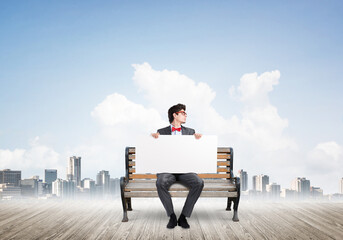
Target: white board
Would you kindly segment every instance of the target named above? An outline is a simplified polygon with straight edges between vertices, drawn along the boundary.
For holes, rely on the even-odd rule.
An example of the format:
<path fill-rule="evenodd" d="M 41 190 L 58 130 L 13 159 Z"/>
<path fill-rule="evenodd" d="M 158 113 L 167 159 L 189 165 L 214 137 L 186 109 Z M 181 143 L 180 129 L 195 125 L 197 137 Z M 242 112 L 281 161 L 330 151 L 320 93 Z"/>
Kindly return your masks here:
<path fill-rule="evenodd" d="M 174 173 L 187 173 L 191 172 L 200 173 L 217 173 L 217 136 L 203 136 L 199 139 L 195 139 L 194 135 L 161 135 L 156 139 L 150 136 L 141 137 L 137 139 L 136 150 L 136 173 L 151 173 L 153 174 L 165 172 Z"/>

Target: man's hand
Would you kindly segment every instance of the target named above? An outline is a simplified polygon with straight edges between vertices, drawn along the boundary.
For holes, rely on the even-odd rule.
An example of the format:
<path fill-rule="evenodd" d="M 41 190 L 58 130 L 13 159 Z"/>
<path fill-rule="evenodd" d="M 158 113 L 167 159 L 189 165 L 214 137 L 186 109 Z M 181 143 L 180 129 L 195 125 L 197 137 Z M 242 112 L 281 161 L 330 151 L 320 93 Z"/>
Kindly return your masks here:
<path fill-rule="evenodd" d="M 202 134 L 196 133 L 194 135 L 196 139 L 200 139 L 202 136 Z"/>
<path fill-rule="evenodd" d="M 156 133 L 152 133 L 151 136 L 157 139 L 158 138 L 160 134 L 158 132 Z"/>

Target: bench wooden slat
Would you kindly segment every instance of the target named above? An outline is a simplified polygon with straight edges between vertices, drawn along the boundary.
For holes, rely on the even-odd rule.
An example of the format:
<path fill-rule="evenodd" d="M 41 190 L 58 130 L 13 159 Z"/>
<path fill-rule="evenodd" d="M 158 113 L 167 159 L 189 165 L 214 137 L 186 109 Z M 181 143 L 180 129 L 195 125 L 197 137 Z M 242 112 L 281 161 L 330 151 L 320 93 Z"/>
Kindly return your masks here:
<path fill-rule="evenodd" d="M 236 186 L 232 183 L 227 181 L 222 183 L 205 182 L 204 185 L 203 191 L 234 191 L 236 190 Z M 156 182 L 157 181 L 153 182 L 138 182 L 134 183 L 130 182 L 126 185 L 125 190 L 126 191 L 157 191 Z M 170 187 L 169 191 L 188 191 L 189 189 L 185 186 L 179 183 L 175 183 Z"/>
<path fill-rule="evenodd" d="M 233 181 L 230 178 L 229 180 L 225 179 L 207 179 L 205 178 L 203 179 L 204 183 L 225 183 L 232 184 Z M 131 179 L 129 183 L 152 183 L 156 184 L 156 179 Z"/>
<path fill-rule="evenodd" d="M 129 174 L 129 178 L 132 179 L 155 179 L 157 178 L 156 174 Z M 209 173 L 207 174 L 199 174 L 197 175 L 201 178 L 230 178 L 230 174 L 213 174 Z"/>
<path fill-rule="evenodd" d="M 217 161 L 217 166 L 230 166 L 230 162 L 228 161 Z"/>
<path fill-rule="evenodd" d="M 217 161 L 217 166 L 230 166 L 230 162 L 228 161 Z M 131 167 L 136 166 L 135 162 L 133 161 L 129 161 L 129 166 Z"/>
<path fill-rule="evenodd" d="M 237 192 L 233 192 L 217 191 L 207 192 L 209 191 L 203 191 L 200 196 L 201 197 L 237 197 Z M 124 195 L 126 198 L 131 197 L 158 197 L 158 193 L 154 191 L 155 192 L 149 191 L 151 192 L 143 191 L 141 192 L 124 192 Z M 188 191 L 183 192 L 181 191 L 177 192 L 170 192 L 171 196 L 174 197 L 187 197 L 188 193 Z"/>
<path fill-rule="evenodd" d="M 217 168 L 217 172 L 225 172 L 229 173 L 230 171 L 230 169 L 226 168 Z M 129 171 L 131 173 L 135 173 L 135 171 L 136 173 L 135 168 L 130 168 Z"/>
<path fill-rule="evenodd" d="M 217 159 L 230 159 L 230 155 L 228 154 L 217 154 Z M 129 156 L 129 160 L 135 160 L 136 158 L 137 157 L 133 154 L 130 154 Z"/>
<path fill-rule="evenodd" d="M 218 153 L 226 153 L 230 154 L 231 152 L 231 148 L 225 147 L 218 147 L 217 150 Z M 128 152 L 130 153 L 128 154 L 135 154 L 135 149 L 136 148 L 133 147 L 129 148 Z"/>

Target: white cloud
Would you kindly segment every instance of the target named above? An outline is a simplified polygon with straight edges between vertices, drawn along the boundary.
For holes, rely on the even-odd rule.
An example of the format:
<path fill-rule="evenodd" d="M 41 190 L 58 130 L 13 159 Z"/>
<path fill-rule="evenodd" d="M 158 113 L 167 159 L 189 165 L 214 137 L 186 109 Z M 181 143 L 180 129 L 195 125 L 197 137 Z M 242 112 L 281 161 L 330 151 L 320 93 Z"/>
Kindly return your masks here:
<path fill-rule="evenodd" d="M 180 103 L 184 103 L 192 107 L 192 111 L 197 106 L 208 108 L 215 97 L 215 92 L 205 83 L 201 82 L 197 84 L 191 79 L 186 76 L 181 74 L 176 71 L 163 70 L 161 71 L 154 70 L 147 62 L 142 64 L 132 64 L 135 70 L 133 80 L 140 90 L 149 101 L 152 106 L 165 114 L 170 106 Z"/>
<path fill-rule="evenodd" d="M 32 175 L 36 175 L 39 173 L 43 173 L 44 169 L 49 168 L 56 168 L 60 170 L 64 169 L 64 164 L 61 160 L 60 155 L 53 149 L 39 142 L 39 138 L 37 135 L 34 140 L 29 141 L 29 149 L 14 149 L 13 151 L 8 149 L 0 149 L 0 169 L 11 169 L 15 170 L 17 169 L 22 170 L 22 177 L 28 177 Z"/>
<path fill-rule="evenodd" d="M 156 126 L 163 125 L 167 125 L 167 122 L 163 121 L 158 111 L 152 108 L 145 108 L 143 105 L 134 103 L 135 102 L 130 101 L 124 96 L 118 93 L 114 93 L 106 97 L 104 101 L 97 105 L 91 114 L 94 118 L 98 120 L 102 127 L 106 129 L 105 133 L 111 138 L 117 139 L 119 137 L 121 138 L 126 136 L 130 137 L 134 136 L 138 134 L 148 134 L 156 131 Z"/>
<path fill-rule="evenodd" d="M 307 164 L 310 170 L 316 172 L 322 173 L 324 171 L 340 171 L 342 174 L 343 164 L 343 147 L 334 141 L 329 141 L 331 142 L 326 142 L 317 144 L 315 148 L 309 152 Z"/>
<path fill-rule="evenodd" d="M 269 103 L 268 93 L 272 91 L 274 85 L 278 85 L 280 76 L 280 72 L 277 70 L 270 72 L 266 72 L 260 75 L 259 77 L 257 73 L 244 74 L 240 80 L 240 85 L 237 87 L 232 86 L 229 90 L 230 95 L 234 97 L 247 104 L 258 105 L 264 105 Z"/>
<path fill-rule="evenodd" d="M 244 74 L 240 80 L 240 84 L 238 87 L 232 86 L 229 91 L 230 95 L 237 99 L 243 103 L 243 108 L 241 112 L 242 117 L 240 121 L 239 132 L 237 133 L 261 148 L 268 151 L 273 151 L 283 149 L 296 149 L 296 142 L 289 137 L 285 135 L 284 131 L 288 126 L 288 120 L 281 117 L 278 113 L 278 109 L 270 103 L 269 97 L 268 95 L 279 82 L 280 74 L 281 73 L 277 70 L 269 72 L 265 72 L 258 77 L 258 73 Z"/>
<path fill-rule="evenodd" d="M 311 185 L 323 187 L 325 192 L 338 192 L 339 185 L 338 180 L 342 178 L 343 174 L 343 146 L 338 144 L 334 141 L 318 143 L 313 149 L 309 151 L 303 164 L 304 166 L 303 170 L 307 175 L 312 177 L 308 178 L 311 180 Z"/>

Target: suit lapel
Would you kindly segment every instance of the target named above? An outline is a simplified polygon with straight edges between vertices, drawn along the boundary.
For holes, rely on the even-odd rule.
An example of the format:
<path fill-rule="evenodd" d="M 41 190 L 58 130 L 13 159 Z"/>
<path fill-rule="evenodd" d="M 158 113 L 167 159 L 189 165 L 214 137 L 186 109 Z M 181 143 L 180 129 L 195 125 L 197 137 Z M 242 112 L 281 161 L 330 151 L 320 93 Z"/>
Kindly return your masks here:
<path fill-rule="evenodd" d="M 169 125 L 166 129 L 167 135 L 171 135 L 172 131 L 171 133 L 171 127 Z"/>
<path fill-rule="evenodd" d="M 181 125 L 182 136 L 183 135 L 187 135 L 187 129 Z"/>

